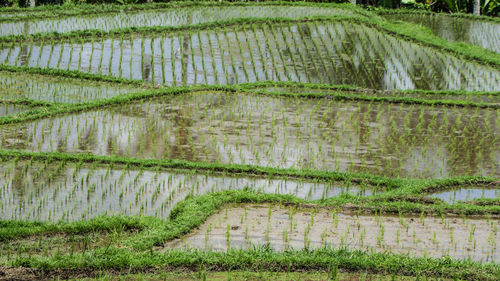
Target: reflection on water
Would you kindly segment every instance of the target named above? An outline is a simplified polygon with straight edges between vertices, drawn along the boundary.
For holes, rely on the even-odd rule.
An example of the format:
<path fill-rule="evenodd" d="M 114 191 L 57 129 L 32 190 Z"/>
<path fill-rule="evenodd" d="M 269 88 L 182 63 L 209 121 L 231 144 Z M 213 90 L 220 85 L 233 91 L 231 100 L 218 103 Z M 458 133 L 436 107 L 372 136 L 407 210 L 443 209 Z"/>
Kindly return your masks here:
<path fill-rule="evenodd" d="M 349 11 L 330 7 L 324 7 L 277 6 L 268 5 L 264 6 L 233 6 L 228 7 L 220 6 L 206 7 L 178 8 L 120 13 L 115 13 L 103 15 L 95 16 L 90 15 L 86 17 L 79 15 L 80 16 L 67 17 L 60 19 L 39 19 L 23 21 L 7 22 L 0 23 L 0 36 L 13 35 L 25 35 L 46 32 L 56 32 L 61 33 L 79 30 L 94 29 L 105 31 L 121 28 L 163 26 L 178 26 L 228 20 L 242 18 L 301 18 L 315 16 L 348 15 L 353 14 Z"/>
<path fill-rule="evenodd" d="M 278 25 L 258 25 L 233 27 L 218 31 L 201 31 L 152 37 L 148 35 L 128 35 L 122 38 L 111 38 L 77 42 L 36 43 L 21 47 L 17 45 L 0 50 L 0 63 L 35 67 L 67 69 L 149 81 L 156 84 L 177 85 L 212 84 L 230 84 L 261 81 L 290 81 L 335 84 L 350 84 L 372 89 L 452 89 L 496 91 L 500 90 L 500 71 L 487 66 L 461 60 L 426 47 L 400 40 L 365 26 L 348 23 L 311 22 L 298 24 Z"/>
<path fill-rule="evenodd" d="M 468 201 L 478 199 L 491 199 L 500 198 L 500 189 L 493 189 L 483 188 L 466 187 L 462 188 L 435 193 L 428 196 L 441 199 L 448 203 L 452 204 L 461 201 Z"/>
<path fill-rule="evenodd" d="M 373 190 L 366 186 L 361 187 L 350 183 L 318 183 L 290 180 L 253 178 L 207 175 L 186 172 L 144 171 L 129 169 L 123 167 L 107 168 L 88 165 L 78 167 L 74 164 L 53 163 L 48 165 L 38 162 L 22 162 L 15 164 L 11 162 L 3 162 L 0 166 L 0 218 L 7 219 L 56 221 L 62 219 L 71 221 L 91 218 L 100 215 L 151 215 L 166 219 L 173 205 L 183 200 L 189 194 L 196 195 L 225 190 L 240 190 L 246 187 L 252 190 L 268 193 L 287 194 L 310 200 L 326 198 L 346 193 L 362 196 L 376 194 Z"/>
<path fill-rule="evenodd" d="M 399 98 L 411 98 L 429 100 L 438 100 L 461 101 L 480 103 L 500 104 L 500 92 L 490 92 L 484 93 L 480 92 L 460 93 L 443 93 L 429 92 L 407 91 L 378 91 L 370 90 L 358 92 L 359 91 L 348 91 L 325 87 L 323 88 L 317 88 L 313 86 L 309 87 L 300 87 L 298 84 L 293 86 L 282 86 L 284 87 L 272 86 L 259 88 L 255 88 L 255 91 L 260 92 L 262 91 L 272 93 L 310 93 L 333 94 L 341 93 L 345 95 L 365 95 L 378 97 Z"/>
<path fill-rule="evenodd" d="M 20 112 L 31 110 L 29 109 L 31 108 L 26 106 L 20 105 L 6 104 L 0 103 L 0 116 L 14 115 Z"/>
<path fill-rule="evenodd" d="M 71 103 L 86 102 L 96 99 L 103 99 L 126 93 L 137 92 L 141 91 L 141 89 L 123 85 L 78 80 L 59 77 L 55 78 L 50 76 L 32 75 L 20 73 L 0 72 L 0 99 L 4 100 L 31 99 L 41 101 L 64 103 Z"/>
<path fill-rule="evenodd" d="M 495 52 L 500 53 L 500 24 L 486 21 L 474 20 L 443 15 L 411 14 L 401 14 L 399 15 L 386 15 L 385 17 L 394 20 L 408 21 L 422 25 L 431 29 L 435 35 L 449 41 L 460 41 L 470 43 L 490 50 Z"/>
<path fill-rule="evenodd" d="M 207 162 L 234 163 L 281 167 L 309 168 L 326 170 L 359 171 L 390 176 L 413 177 L 442 177 L 458 175 L 500 176 L 499 126 L 500 116 L 498 109 L 461 108 L 358 102 L 345 102 L 323 99 L 317 100 L 284 98 L 211 92 L 207 93 L 194 93 L 118 106 L 107 109 L 39 120 L 28 123 L 4 126 L 0 133 L 1 147 L 7 149 L 23 149 L 35 151 L 87 152 L 99 155 L 116 155 L 141 158 L 178 159 Z"/>
<path fill-rule="evenodd" d="M 245 205 L 236 207 L 229 207 L 212 216 L 199 227 L 186 236 L 167 243 L 166 249 L 177 248 L 213 251 L 225 251 L 229 248 L 238 249 L 247 249 L 258 245 L 267 246 L 278 251 L 290 249 L 308 249 L 328 247 L 373 252 L 388 252 L 419 257 L 436 257 L 448 256 L 457 259 L 469 259 L 479 262 L 500 262 L 500 251 L 496 248 L 500 241 L 500 233 L 497 220 L 471 219 L 464 220 L 454 217 L 406 217 L 358 215 L 323 209 L 292 209 L 279 206 L 253 205 Z"/>

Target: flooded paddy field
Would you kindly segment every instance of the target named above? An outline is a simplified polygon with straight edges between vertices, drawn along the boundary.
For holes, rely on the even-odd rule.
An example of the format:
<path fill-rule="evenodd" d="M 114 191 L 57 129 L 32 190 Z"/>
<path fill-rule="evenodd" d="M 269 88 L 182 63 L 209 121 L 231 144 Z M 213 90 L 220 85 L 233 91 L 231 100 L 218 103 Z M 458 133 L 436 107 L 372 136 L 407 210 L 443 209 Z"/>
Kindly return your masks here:
<path fill-rule="evenodd" d="M 289 18 L 293 19 L 317 16 L 346 15 L 352 15 L 352 11 L 331 7 L 314 7 L 274 5 L 262 6 L 257 6 L 246 5 L 244 6 L 205 6 L 182 8 L 153 9 L 149 10 L 114 13 L 110 13 L 102 15 L 71 16 L 62 18 L 36 19 L 5 21 L 0 23 L 0 36 L 15 35 L 26 35 L 40 33 L 50 33 L 52 32 L 63 33 L 74 31 L 91 30 L 109 31 L 115 29 L 135 27 L 176 26 L 192 25 L 243 18 Z"/>
<path fill-rule="evenodd" d="M 320 87 L 309 86 L 306 83 L 304 87 L 296 85 L 294 86 L 283 86 L 279 85 L 267 87 L 258 87 L 248 91 L 255 91 L 273 94 L 278 93 L 295 93 L 299 94 L 310 93 L 317 93 L 327 95 L 334 95 L 339 93 L 347 95 L 363 95 L 376 97 L 393 98 L 408 98 L 419 99 L 427 101 L 434 101 L 438 100 L 445 101 L 459 101 L 475 103 L 494 104 L 500 104 L 500 92 L 471 92 L 467 93 L 463 92 L 455 92 L 451 93 L 443 92 L 429 92 L 416 90 L 412 91 L 369 90 L 365 89 L 355 90 L 346 90 L 336 89 L 333 87 L 330 88 L 326 86 Z"/>
<path fill-rule="evenodd" d="M 500 53 L 500 30 L 500 23 L 496 22 L 476 20 L 455 17 L 447 15 L 423 14 L 394 14 L 383 16 L 392 20 L 398 20 L 412 22 L 427 27 L 437 36 L 449 41 L 457 41 L 464 42 L 479 46 L 494 52 Z"/>
<path fill-rule="evenodd" d="M 465 175 L 499 176 L 499 152 L 496 148 L 500 142 L 500 115 L 497 109 L 429 106 L 371 102 L 276 97 L 218 92 L 199 92 L 144 100 L 126 105 L 2 126 L 0 130 L 1 148 L 45 152 L 64 152 L 160 159 L 181 159 L 198 162 L 247 164 L 288 168 L 306 168 L 333 171 L 365 172 L 388 176 L 431 178 Z M 247 110 L 260 107 L 259 111 Z"/>
<path fill-rule="evenodd" d="M 86 220 L 101 215 L 147 215 L 166 219 L 173 206 L 189 195 L 202 195 L 207 193 L 228 190 L 240 190 L 246 188 L 259 192 L 275 194 L 288 194 L 309 200 L 323 199 L 344 194 L 360 196 L 368 196 L 383 192 L 385 187 L 359 185 L 349 182 L 321 182 L 287 179 L 265 179 L 256 177 L 230 176 L 196 173 L 188 171 L 157 171 L 134 169 L 117 166 L 113 167 L 90 164 L 77 164 L 57 162 L 49 163 L 33 161 L 1 162 L 0 173 L 0 217 L 4 219 L 38 221 L 64 221 Z"/>
<path fill-rule="evenodd" d="M 202 30 L 158 35 L 140 34 L 125 35 L 118 38 L 99 38 L 80 40 L 71 39 L 7 44 L 0 48 L 0 63 L 11 65 L 57 69 L 66 69 L 133 79 L 150 81 L 155 84 L 175 85 L 218 84 L 232 84 L 263 81 L 288 81 L 337 84 L 346 84 L 375 89 L 419 89 L 442 90 L 499 91 L 500 71 L 492 67 L 462 60 L 427 47 L 401 40 L 370 27 L 347 22 L 314 22 L 301 23 L 244 25 L 209 31 Z"/>
<path fill-rule="evenodd" d="M 0 279 L 35 280 L 81 278 L 111 280 L 121 278 L 195 280 L 289 280 L 293 279 L 366 280 L 495 280 L 499 279 L 500 158 L 500 74 L 495 23 L 472 18 L 464 20 L 445 15 L 425 16 L 418 14 L 395 19 L 414 23 L 390 22 L 376 12 L 349 4 L 297 3 L 183 3 L 97 5 L 81 4 L 34 8 L 0 8 Z"/>
<path fill-rule="evenodd" d="M 476 186 L 478 187 L 463 186 L 465 187 L 459 187 L 430 194 L 429 197 L 437 198 L 442 200 L 448 203 L 453 204 L 457 202 L 465 202 L 474 200 L 479 199 L 500 199 L 500 189 L 496 188 Z"/>
<path fill-rule="evenodd" d="M 5 116 L 11 115 L 15 115 L 15 114 L 27 111 L 32 109 L 31 107 L 23 105 L 14 104 L 4 103 L 0 103 L 0 117 Z"/>
<path fill-rule="evenodd" d="M 143 91 L 143 89 L 136 87 L 111 83 L 84 81 L 77 79 L 30 74 L 5 72 L 0 72 L 0 100 L 6 100 L 29 99 L 39 101 L 59 103 L 72 103 L 87 102 L 93 100 L 109 98 L 123 94 Z"/>
<path fill-rule="evenodd" d="M 388 252 L 422 257 L 426 256 L 433 257 L 449 256 L 458 259 L 470 259 L 481 262 L 500 262 L 500 254 L 496 246 L 500 243 L 499 221 L 486 219 L 466 219 L 458 217 L 407 216 L 359 215 L 324 209 L 297 209 L 266 205 L 243 205 L 235 207 L 229 206 L 211 217 L 198 229 L 184 237 L 167 243 L 166 248 L 200 249 L 214 251 L 224 251 L 229 248 L 238 249 L 246 249 L 261 245 L 267 245 L 275 250 L 300 249 L 305 248 L 309 249 L 325 247 L 355 249 L 370 252 Z"/>

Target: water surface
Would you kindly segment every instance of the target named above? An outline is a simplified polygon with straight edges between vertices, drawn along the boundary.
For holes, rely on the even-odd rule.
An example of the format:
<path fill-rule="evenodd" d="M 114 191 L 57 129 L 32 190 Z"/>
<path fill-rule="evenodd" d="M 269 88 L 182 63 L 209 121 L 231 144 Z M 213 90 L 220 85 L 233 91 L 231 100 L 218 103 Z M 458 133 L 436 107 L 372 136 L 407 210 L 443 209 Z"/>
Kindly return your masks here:
<path fill-rule="evenodd" d="M 428 14 L 401 14 L 397 15 L 385 15 L 386 18 L 396 20 L 407 21 L 428 27 L 437 36 L 449 41 L 458 41 L 473 44 L 490 50 L 494 52 L 500 53 L 500 24 L 487 21 L 475 20 L 444 15 Z"/>
<path fill-rule="evenodd" d="M 296 24 L 268 24 L 248 26 L 229 27 L 223 30 L 196 31 L 152 36 L 148 34 L 137 34 L 116 38 L 108 38 L 80 41 L 35 42 L 31 44 L 0 47 L 0 63 L 12 65 L 58 69 L 66 69 L 146 81 L 166 85 L 233 84 L 264 81 L 287 81 L 334 84 L 348 84 L 367 88 L 387 90 L 400 89 L 456 90 L 479 91 L 500 91 L 500 71 L 491 67 L 458 59 L 451 55 L 399 39 L 366 26 L 343 22 L 309 22 Z"/>
<path fill-rule="evenodd" d="M 273 97 L 258 95 L 217 92 L 198 92 L 143 101 L 101 109 L 0 127 L 0 148 L 7 149 L 78 153 L 91 153 L 97 155 L 112 155 L 139 158 L 170 159 L 181 159 L 200 162 L 250 164 L 276 167 L 365 172 L 387 176 L 434 178 L 469 175 L 500 176 L 500 134 L 499 130 L 500 118 L 499 110 L 491 109 L 376 103 L 352 101 L 348 102 L 325 99 L 312 99 Z"/>

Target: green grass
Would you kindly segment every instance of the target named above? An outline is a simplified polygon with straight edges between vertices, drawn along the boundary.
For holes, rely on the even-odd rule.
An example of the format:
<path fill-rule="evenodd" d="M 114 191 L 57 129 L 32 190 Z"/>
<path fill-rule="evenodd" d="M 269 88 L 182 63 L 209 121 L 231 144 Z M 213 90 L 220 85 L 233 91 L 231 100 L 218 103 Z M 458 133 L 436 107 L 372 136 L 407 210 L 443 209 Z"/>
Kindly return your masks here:
<path fill-rule="evenodd" d="M 73 39 L 111 37 L 120 37 L 128 34 L 143 33 L 185 32 L 234 26 L 248 25 L 264 23 L 271 23 L 278 24 L 302 22 L 333 22 L 344 21 L 362 24 L 369 26 L 403 39 L 410 40 L 423 45 L 432 47 L 441 52 L 444 51 L 463 58 L 491 65 L 496 67 L 500 66 L 500 54 L 490 51 L 486 51 L 480 47 L 460 42 L 450 42 L 436 36 L 429 30 L 420 26 L 408 23 L 396 21 L 396 22 L 386 20 L 373 14 L 367 13 L 368 16 L 363 15 L 348 16 L 330 16 L 328 17 L 320 16 L 301 19 L 274 18 L 248 19 L 243 18 L 225 21 L 182 26 L 168 27 L 144 27 L 117 29 L 106 31 L 95 30 L 77 31 L 59 34 L 57 33 L 42 33 L 25 36 L 8 36 L 0 37 L 0 42 L 7 43 L 17 43 L 21 41 L 25 41 L 42 40 L 47 41 L 63 39 Z"/>
<path fill-rule="evenodd" d="M 358 183 L 382 188 L 384 192 L 373 196 L 363 197 L 346 194 L 321 200 L 309 201 L 289 195 L 266 194 L 248 190 L 232 190 L 187 197 L 175 206 L 167 219 L 144 216 L 102 216 L 82 221 L 39 222 L 0 220 L 0 245 L 43 236 L 104 235 L 130 231 L 119 243 L 71 253 L 66 248 L 58 254 L 27 256 L 19 255 L 5 260 L 4 265 L 30 268 L 37 276 L 74 277 L 83 271 L 88 276 L 96 275 L 103 280 L 113 279 L 117 273 L 136 272 L 129 278 L 157 279 L 170 278 L 184 280 L 197 279 L 224 280 L 230 279 L 292 280 L 333 278 L 332 273 L 338 269 L 340 278 L 377 278 L 376 273 L 386 280 L 420 280 L 421 276 L 437 278 L 472 280 L 498 280 L 500 276 L 500 265 L 496 263 L 481 264 L 466 260 L 456 260 L 448 258 L 419 258 L 389 253 L 370 253 L 345 249 L 324 249 L 276 252 L 265 246 L 249 250 L 230 250 L 225 252 L 183 251 L 176 250 L 161 252 L 154 249 L 174 239 L 181 238 L 203 224 L 207 219 L 225 206 L 246 203 L 266 203 L 313 208 L 347 209 L 358 214 L 406 214 L 474 216 L 499 218 L 500 214 L 500 199 L 479 199 L 464 203 L 448 204 L 439 199 L 425 198 L 428 194 L 456 187 L 487 185 L 497 189 L 500 184 L 499 179 L 475 176 L 425 180 L 394 178 L 362 173 L 267 167 L 254 165 L 208 163 L 170 159 L 157 160 L 58 152 L 32 152 L 0 149 L 0 158 L 4 160 L 24 160 L 60 163 L 68 162 L 97 164 L 109 167 L 119 166 L 125 169 L 174 170 L 187 170 L 193 173 L 307 180 L 326 182 Z M 134 101 L 201 91 L 223 91 L 229 93 L 277 96 L 293 99 L 303 98 L 366 101 L 376 103 L 412 104 L 451 108 L 459 107 L 500 108 L 499 103 L 483 103 L 445 99 L 456 95 L 473 96 L 499 96 L 500 92 L 434 91 L 415 90 L 409 91 L 394 91 L 402 96 L 375 96 L 369 90 L 347 85 L 336 85 L 287 82 L 264 82 L 229 85 L 152 88 L 150 83 L 134 80 L 70 71 L 0 65 L 0 71 L 24 73 L 137 86 L 143 90 L 110 98 L 74 104 L 53 103 L 27 99 L 17 99 L 0 102 L 30 106 L 30 110 L 14 116 L 0 117 L 0 125 L 19 123 L 117 105 L 125 105 Z M 304 21 L 313 22 L 334 22 L 339 21 L 359 23 L 464 59 L 490 65 L 496 69 L 500 68 L 500 55 L 469 44 L 446 41 L 435 36 L 429 30 L 408 23 L 388 21 L 376 16 L 389 11 L 370 12 L 348 5 L 304 3 L 286 3 L 286 5 L 337 7 L 355 12 L 355 16 L 317 17 L 299 20 L 270 18 L 266 19 L 243 19 L 177 27 L 156 27 L 121 29 L 107 32 L 96 30 L 59 34 L 51 33 L 28 36 L 9 36 L 0 38 L 2 43 L 42 40 L 118 37 L 128 34 L 157 34 L 204 30 L 244 25 L 248 29 L 254 24 L 271 22 L 278 25 Z M 69 9 L 57 6 L 38 7 L 34 9 L 1 8 L 0 13 L 24 12 L 29 14 L 0 21 L 17 21 L 29 18 L 54 18 L 152 9 L 204 6 L 235 5 L 243 8 L 247 5 L 276 5 L 282 2 L 242 3 L 175 2 L 125 6 L 111 5 L 94 6 L 84 5 Z M 430 99 L 405 97 L 406 94 L 422 93 L 444 98 Z M 284 91 L 263 91 L 267 87 L 285 87 Z M 162 268 L 168 271 L 181 270 L 185 273 L 162 273 Z M 498 18 L 478 18 L 498 23 Z M 331 90 L 327 93 L 316 93 L 317 89 Z M 293 93 L 292 89 L 301 88 L 301 93 Z M 476 19 L 468 15 L 457 16 Z"/>

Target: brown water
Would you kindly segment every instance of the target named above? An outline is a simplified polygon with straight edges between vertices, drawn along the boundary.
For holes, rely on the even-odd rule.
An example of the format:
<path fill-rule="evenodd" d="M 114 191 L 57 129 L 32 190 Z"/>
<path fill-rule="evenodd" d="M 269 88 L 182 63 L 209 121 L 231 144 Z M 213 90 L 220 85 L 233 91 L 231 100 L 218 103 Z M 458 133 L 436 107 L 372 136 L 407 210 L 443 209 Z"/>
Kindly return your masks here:
<path fill-rule="evenodd" d="M 465 219 L 453 217 L 409 217 L 357 215 L 322 209 L 310 210 L 296 210 L 277 206 L 259 205 L 245 205 L 224 209 L 211 217 L 197 229 L 184 237 L 167 243 L 166 248 L 192 248 L 223 251 L 229 247 L 245 249 L 258 245 L 267 245 L 276 250 L 330 247 L 355 249 L 370 252 L 389 252 L 420 257 L 435 257 L 448 256 L 458 259 L 469 259 L 482 262 L 500 262 L 500 254 L 496 246 L 500 243 L 499 220 Z"/>
<path fill-rule="evenodd" d="M 163 98 L 87 112 L 38 120 L 32 122 L 3 126 L 0 132 L 0 147 L 4 149 L 20 149 L 32 151 L 52 151 L 160 159 L 182 159 L 194 161 L 247 164 L 280 167 L 309 168 L 327 170 L 358 171 L 390 176 L 432 178 L 463 175 L 500 176 L 500 152 L 497 148 L 500 142 L 500 110 L 472 108 L 463 108 L 358 102 L 344 102 L 325 99 L 306 99 L 271 97 L 255 95 L 214 92 L 203 92 Z"/>

